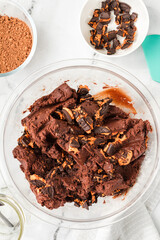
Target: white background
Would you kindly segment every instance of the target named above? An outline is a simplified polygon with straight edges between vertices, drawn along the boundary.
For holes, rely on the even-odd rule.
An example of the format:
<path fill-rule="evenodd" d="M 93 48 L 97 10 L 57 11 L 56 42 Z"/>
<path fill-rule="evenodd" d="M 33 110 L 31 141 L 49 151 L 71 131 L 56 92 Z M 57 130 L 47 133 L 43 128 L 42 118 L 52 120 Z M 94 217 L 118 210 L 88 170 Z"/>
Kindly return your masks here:
<path fill-rule="evenodd" d="M 95 58 L 108 61 L 118 65 L 129 71 L 137 77 L 147 86 L 154 96 L 160 105 L 160 84 L 153 81 L 150 76 L 146 63 L 142 48 L 138 48 L 135 52 L 125 57 L 110 60 L 110 59 L 104 56 L 104 57 L 94 53 L 92 49 L 88 47 L 80 33 L 79 21 L 80 11 L 86 0 L 16 0 L 20 3 L 30 12 L 36 24 L 38 35 L 38 43 L 36 52 L 31 62 L 26 68 L 11 76 L 4 78 L 0 78 L 0 109 L 1 111 L 9 95 L 19 83 L 33 72 L 46 65 L 63 59 L 80 58 Z M 44 223 L 33 216 L 25 212 L 26 214 L 26 219 L 25 232 L 23 240 L 54 240 L 58 239 L 60 240 L 64 239 L 69 230 L 64 230 Z M 150 28 L 149 33 L 160 33 L 160 0 L 144 0 L 149 12 L 150 18 Z M 160 203 L 151 214 L 160 234 Z"/>

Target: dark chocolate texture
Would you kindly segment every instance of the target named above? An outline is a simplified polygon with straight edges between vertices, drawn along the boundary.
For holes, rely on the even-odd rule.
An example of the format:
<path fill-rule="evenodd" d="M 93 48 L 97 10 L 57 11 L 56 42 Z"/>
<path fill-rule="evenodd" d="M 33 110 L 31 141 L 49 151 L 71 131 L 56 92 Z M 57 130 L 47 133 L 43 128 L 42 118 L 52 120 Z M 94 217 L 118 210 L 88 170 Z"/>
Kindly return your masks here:
<path fill-rule="evenodd" d="M 133 119 L 121 109 L 112 104 L 112 99 L 95 100 L 93 96 L 89 94 L 89 87 L 80 85 L 77 91 L 71 88 L 66 83 L 61 85 L 50 94 L 41 98 L 34 102 L 30 108 L 30 114 L 21 121 L 24 128 L 24 133 L 18 140 L 18 146 L 13 150 L 13 154 L 20 162 L 20 167 L 30 184 L 30 187 L 36 196 L 37 200 L 41 205 L 51 209 L 61 207 L 67 202 L 74 202 L 76 206 L 81 206 L 88 209 L 89 206 L 97 202 L 98 196 L 115 195 L 122 193 L 129 189 L 136 181 L 144 156 L 147 146 L 148 133 L 151 129 L 150 123 L 141 119 Z M 109 2 L 104 4 L 105 8 Z"/>
<path fill-rule="evenodd" d="M 136 30 L 135 23 L 139 15 L 135 12 L 131 13 L 131 8 L 128 4 L 121 2 L 118 1 L 120 0 L 107 0 L 102 2 L 101 9 L 95 9 L 93 16 L 88 23 L 90 27 L 94 28 L 90 31 L 91 35 L 90 38 L 90 42 L 95 48 L 96 49 L 106 49 L 107 51 L 107 55 L 110 55 L 115 54 L 118 49 L 125 49 L 131 46 L 133 43 L 135 39 Z M 108 31 L 108 26 L 111 21 L 111 11 L 113 11 L 115 16 L 115 23 L 118 25 L 116 30 L 112 30 Z M 121 44 L 119 40 L 117 38 L 120 36 L 125 38 L 123 43 Z"/>

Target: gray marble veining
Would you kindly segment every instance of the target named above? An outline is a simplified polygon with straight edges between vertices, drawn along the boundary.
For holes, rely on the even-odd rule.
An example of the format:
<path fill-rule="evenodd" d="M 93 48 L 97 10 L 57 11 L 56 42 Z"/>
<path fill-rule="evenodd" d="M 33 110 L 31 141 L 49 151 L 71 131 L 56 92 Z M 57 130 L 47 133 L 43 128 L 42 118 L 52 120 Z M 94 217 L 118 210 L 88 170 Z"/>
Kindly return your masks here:
<path fill-rule="evenodd" d="M 160 84 L 152 81 L 149 74 L 142 50 L 140 47 L 139 49 L 129 56 L 118 59 L 111 60 L 94 52 L 84 41 L 80 32 L 79 20 L 80 10 L 86 0 L 35 0 L 16 0 L 25 7 L 27 11 L 31 14 L 36 24 L 38 35 L 38 40 L 37 49 L 35 55 L 30 63 L 26 68 L 15 74 L 4 78 L 0 78 L 0 110 L 2 109 L 9 95 L 15 88 L 19 84 L 34 71 L 46 65 L 59 60 L 81 57 L 82 58 L 86 58 L 99 59 L 112 62 L 126 69 L 138 77 L 151 91 L 158 103 L 160 103 Z M 68 229 L 64 229 L 59 226 L 55 226 L 46 223 L 25 211 L 26 217 L 26 222 L 23 240 L 61 240 L 65 239 L 70 240 L 76 240 L 80 238 L 74 238 L 72 230 Z M 159 0 L 143 0 L 150 8 L 150 12 L 156 12 L 156 18 L 160 20 L 160 7 Z M 88 234 L 93 237 L 86 238 L 87 240 L 94 239 L 95 231 Z M 160 223 L 157 219 L 157 224 L 160 228 Z M 159 212 L 155 213 L 157 217 L 160 212 L 160 207 Z M 159 7 L 156 10 L 156 5 L 156 1 Z M 0 186 L 2 182 L 0 179 Z"/>

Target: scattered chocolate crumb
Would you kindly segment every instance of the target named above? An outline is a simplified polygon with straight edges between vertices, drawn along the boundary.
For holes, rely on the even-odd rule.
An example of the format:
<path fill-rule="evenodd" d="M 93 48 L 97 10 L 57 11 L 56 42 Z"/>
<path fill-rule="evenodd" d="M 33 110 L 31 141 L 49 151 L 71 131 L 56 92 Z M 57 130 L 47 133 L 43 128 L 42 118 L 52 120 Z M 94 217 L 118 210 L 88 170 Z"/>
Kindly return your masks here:
<path fill-rule="evenodd" d="M 24 115 L 28 110 L 27 109 L 22 112 Z"/>

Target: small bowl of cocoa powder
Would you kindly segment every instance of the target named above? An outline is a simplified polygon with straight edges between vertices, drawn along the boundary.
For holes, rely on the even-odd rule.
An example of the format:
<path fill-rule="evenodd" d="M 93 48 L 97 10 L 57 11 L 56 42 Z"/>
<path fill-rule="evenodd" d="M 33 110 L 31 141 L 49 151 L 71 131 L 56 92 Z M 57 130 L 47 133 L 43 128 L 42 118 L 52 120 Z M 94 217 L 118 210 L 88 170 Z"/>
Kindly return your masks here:
<path fill-rule="evenodd" d="M 33 56 L 36 48 L 37 42 L 37 33 L 35 25 L 30 15 L 22 6 L 15 2 L 11 0 L 0 0 L 0 77 L 6 76 L 16 72 L 23 68 L 29 63 Z"/>

